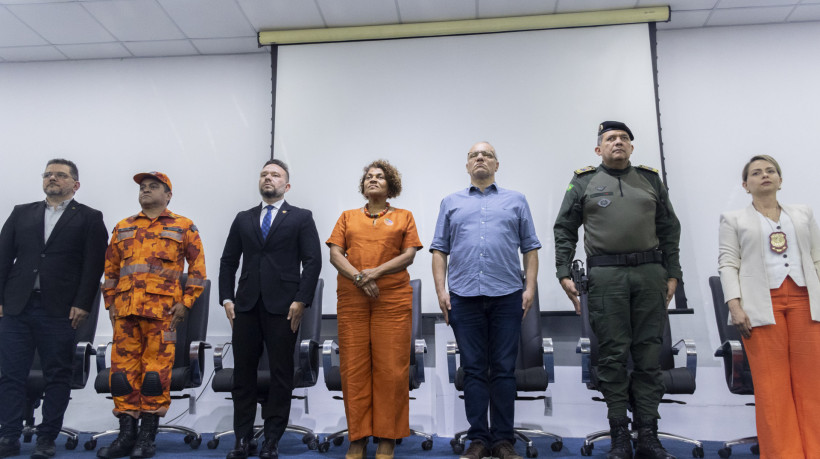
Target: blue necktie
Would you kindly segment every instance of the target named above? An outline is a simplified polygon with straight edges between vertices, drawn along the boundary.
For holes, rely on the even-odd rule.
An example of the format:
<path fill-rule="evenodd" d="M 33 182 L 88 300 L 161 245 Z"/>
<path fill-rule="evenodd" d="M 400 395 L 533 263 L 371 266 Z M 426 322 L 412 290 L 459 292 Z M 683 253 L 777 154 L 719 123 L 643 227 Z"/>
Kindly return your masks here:
<path fill-rule="evenodd" d="M 264 208 L 268 210 L 262 221 L 261 227 L 261 231 L 264 239 L 266 239 L 270 230 L 272 219 L 272 213 L 273 205 L 268 205 Z"/>

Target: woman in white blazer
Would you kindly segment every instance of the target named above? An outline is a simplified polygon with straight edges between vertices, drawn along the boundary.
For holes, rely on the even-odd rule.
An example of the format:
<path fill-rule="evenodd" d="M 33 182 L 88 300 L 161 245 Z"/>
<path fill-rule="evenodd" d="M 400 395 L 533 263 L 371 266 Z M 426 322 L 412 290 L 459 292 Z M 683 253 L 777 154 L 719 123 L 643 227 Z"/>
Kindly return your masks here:
<path fill-rule="evenodd" d="M 722 286 L 730 311 L 730 321 L 742 334 L 755 386 L 756 420 L 761 458 L 820 458 L 820 391 L 817 386 L 820 376 L 820 300 L 820 231 L 810 208 L 804 205 L 785 205 L 777 202 L 777 192 L 782 184 L 781 168 L 775 159 L 767 155 L 753 156 L 743 169 L 743 186 L 752 197 L 752 204 L 744 209 L 721 214 L 719 240 L 719 269 Z"/>

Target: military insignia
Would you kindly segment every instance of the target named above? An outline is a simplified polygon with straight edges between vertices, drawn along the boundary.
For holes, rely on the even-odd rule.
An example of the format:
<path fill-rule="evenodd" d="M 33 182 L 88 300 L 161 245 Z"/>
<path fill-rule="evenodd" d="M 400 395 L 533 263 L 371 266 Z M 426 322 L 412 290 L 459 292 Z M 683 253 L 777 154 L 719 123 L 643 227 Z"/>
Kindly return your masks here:
<path fill-rule="evenodd" d="M 588 166 L 583 168 L 575 170 L 574 173 L 579 176 L 589 172 L 591 172 L 596 170 L 596 166 Z"/>
<path fill-rule="evenodd" d="M 603 208 L 608 207 L 611 203 L 612 202 L 608 199 L 600 199 L 597 204 L 601 207 Z"/>
<path fill-rule="evenodd" d="M 163 230 L 171 231 L 179 233 L 183 233 L 183 229 L 179 227 L 163 227 Z"/>
<path fill-rule="evenodd" d="M 569 191 L 573 189 L 574 188 L 574 184 L 570 183 L 567 188 L 566 191 Z"/>
<path fill-rule="evenodd" d="M 639 165 L 638 168 L 652 172 L 656 173 L 657 175 L 659 172 L 659 170 L 645 165 Z"/>
<path fill-rule="evenodd" d="M 601 132 L 603 129 L 603 124 L 600 124 L 598 130 L 598 132 Z"/>
<path fill-rule="evenodd" d="M 600 186 L 596 187 L 596 190 L 599 191 L 604 191 L 606 188 L 605 184 L 604 186 Z"/>
<path fill-rule="evenodd" d="M 289 211 L 285 210 L 282 210 L 281 213 L 283 214 L 285 214 Z"/>
<path fill-rule="evenodd" d="M 135 226 L 131 226 L 133 227 L 121 228 L 117 228 L 117 231 L 120 232 L 127 232 L 136 230 L 139 227 Z"/>
<path fill-rule="evenodd" d="M 389 226 L 392 226 L 394 223 L 391 219 L 387 218 L 385 218 L 384 221 L 385 224 Z"/>

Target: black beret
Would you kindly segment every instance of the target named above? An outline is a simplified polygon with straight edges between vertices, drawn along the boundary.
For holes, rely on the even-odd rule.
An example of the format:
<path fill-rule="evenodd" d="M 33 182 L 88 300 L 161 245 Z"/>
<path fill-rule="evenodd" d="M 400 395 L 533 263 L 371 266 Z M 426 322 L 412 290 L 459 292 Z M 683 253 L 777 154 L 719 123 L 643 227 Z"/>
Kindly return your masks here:
<path fill-rule="evenodd" d="M 608 131 L 614 130 L 618 130 L 625 131 L 629 136 L 630 140 L 634 140 L 634 137 L 630 129 L 624 123 L 617 121 L 604 121 L 599 125 L 598 132 L 598 136 L 599 136 Z"/>

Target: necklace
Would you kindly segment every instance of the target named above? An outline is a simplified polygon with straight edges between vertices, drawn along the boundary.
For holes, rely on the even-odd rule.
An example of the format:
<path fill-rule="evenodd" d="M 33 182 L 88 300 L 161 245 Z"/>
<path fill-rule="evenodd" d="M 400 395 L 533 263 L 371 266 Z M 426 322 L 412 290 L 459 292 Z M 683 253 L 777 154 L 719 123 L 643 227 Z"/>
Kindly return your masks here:
<path fill-rule="evenodd" d="M 753 205 L 760 214 L 764 216 L 772 231 L 769 236 L 770 250 L 777 254 L 782 254 L 788 249 L 788 245 L 786 235 L 782 230 L 781 232 L 780 218 L 775 222 L 776 228 L 771 224 L 774 220 L 764 213 L 757 209 L 757 207 Z M 775 210 L 775 214 L 782 210 L 778 202 Z"/>
<path fill-rule="evenodd" d="M 390 203 L 386 202 L 385 208 L 381 211 L 377 213 L 370 213 L 367 202 L 362 210 L 369 217 L 373 219 L 373 225 L 375 226 L 378 219 L 386 214 L 390 209 Z"/>

